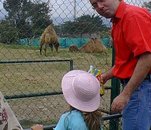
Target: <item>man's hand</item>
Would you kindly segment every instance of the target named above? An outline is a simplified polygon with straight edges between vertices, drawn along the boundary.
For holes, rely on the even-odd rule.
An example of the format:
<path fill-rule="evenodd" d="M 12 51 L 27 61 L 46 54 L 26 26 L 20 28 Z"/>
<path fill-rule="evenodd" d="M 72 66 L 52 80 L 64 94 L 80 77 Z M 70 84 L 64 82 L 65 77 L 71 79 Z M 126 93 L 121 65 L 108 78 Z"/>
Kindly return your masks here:
<path fill-rule="evenodd" d="M 113 77 L 112 71 L 114 67 L 113 67 L 105 73 L 103 73 L 97 76 L 97 78 L 100 82 L 100 83 L 104 84 L 110 79 Z"/>
<path fill-rule="evenodd" d="M 108 78 L 106 74 L 104 72 L 103 74 L 99 74 L 99 75 L 95 77 L 100 81 L 101 84 L 105 84 L 107 82 Z"/>
<path fill-rule="evenodd" d="M 114 113 L 122 112 L 123 108 L 124 109 L 128 102 L 130 98 L 130 96 L 126 95 L 125 95 L 122 93 L 116 97 L 113 101 L 111 107 L 111 111 Z"/>

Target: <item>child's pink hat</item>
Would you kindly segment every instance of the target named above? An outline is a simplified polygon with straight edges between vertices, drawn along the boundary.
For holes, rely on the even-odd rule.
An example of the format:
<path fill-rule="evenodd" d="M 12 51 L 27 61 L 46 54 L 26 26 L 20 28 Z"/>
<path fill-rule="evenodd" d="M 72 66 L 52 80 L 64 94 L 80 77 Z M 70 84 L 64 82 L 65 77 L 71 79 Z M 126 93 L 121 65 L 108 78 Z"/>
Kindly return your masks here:
<path fill-rule="evenodd" d="M 69 104 L 73 107 L 79 110 L 86 112 L 92 112 L 98 109 L 100 105 L 100 94 L 99 92 L 100 88 L 100 84 L 96 77 L 89 73 L 81 70 L 73 70 L 64 75 L 64 76 L 62 80 L 62 89 L 64 97 Z"/>

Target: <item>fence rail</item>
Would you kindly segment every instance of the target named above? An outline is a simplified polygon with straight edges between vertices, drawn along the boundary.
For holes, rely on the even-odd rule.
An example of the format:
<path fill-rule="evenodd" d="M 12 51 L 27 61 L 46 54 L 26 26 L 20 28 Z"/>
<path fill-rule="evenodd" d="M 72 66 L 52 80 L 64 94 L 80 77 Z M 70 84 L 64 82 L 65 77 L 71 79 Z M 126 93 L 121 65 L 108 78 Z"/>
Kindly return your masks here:
<path fill-rule="evenodd" d="M 110 115 L 104 116 L 102 117 L 102 121 L 110 120 L 114 119 L 118 119 L 122 117 L 122 115 L 120 114 L 112 114 L 114 115 Z M 56 124 L 54 124 L 50 125 L 44 126 L 44 130 L 53 130 L 54 127 L 55 129 Z M 31 130 L 31 128 L 26 128 L 28 129 L 23 129 L 26 130 Z"/>

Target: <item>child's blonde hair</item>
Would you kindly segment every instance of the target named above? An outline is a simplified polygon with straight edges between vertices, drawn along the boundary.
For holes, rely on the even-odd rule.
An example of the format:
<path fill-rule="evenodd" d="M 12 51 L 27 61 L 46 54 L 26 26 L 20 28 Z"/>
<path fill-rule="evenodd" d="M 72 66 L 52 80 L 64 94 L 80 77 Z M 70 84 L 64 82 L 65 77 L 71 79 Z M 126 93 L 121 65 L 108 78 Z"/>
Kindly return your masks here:
<path fill-rule="evenodd" d="M 88 128 L 90 129 L 88 130 L 100 130 L 101 128 L 101 110 L 99 109 L 95 110 L 97 111 L 91 112 L 82 112 L 83 114 L 84 119 Z"/>
<path fill-rule="evenodd" d="M 101 111 L 102 110 L 98 109 L 92 112 L 84 112 L 80 111 L 88 128 L 90 130 L 100 130 L 101 128 L 101 118 L 102 116 Z M 74 110 L 78 110 L 77 109 L 71 106 L 70 107 L 70 111 Z"/>

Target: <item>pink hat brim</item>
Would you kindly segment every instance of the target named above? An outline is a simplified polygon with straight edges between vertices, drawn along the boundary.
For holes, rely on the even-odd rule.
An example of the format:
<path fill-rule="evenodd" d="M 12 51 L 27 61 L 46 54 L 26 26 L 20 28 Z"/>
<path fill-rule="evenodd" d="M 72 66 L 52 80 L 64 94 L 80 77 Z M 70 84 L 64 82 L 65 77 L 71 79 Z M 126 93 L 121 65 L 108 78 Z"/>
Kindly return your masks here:
<path fill-rule="evenodd" d="M 62 89 L 65 100 L 66 98 L 67 103 L 68 103 L 73 107 L 79 110 L 86 112 L 92 112 L 98 109 L 100 105 L 100 100 L 99 87 L 98 89 L 98 93 L 90 100 L 86 101 L 82 100 L 84 101 L 78 99 L 74 93 L 73 88 L 72 90 L 73 85 L 73 81 L 75 78 L 76 77 L 80 74 L 83 73 L 87 73 L 87 72 L 80 70 L 75 70 L 71 71 L 64 76 L 62 80 Z M 98 84 L 99 86 L 99 83 Z"/>

